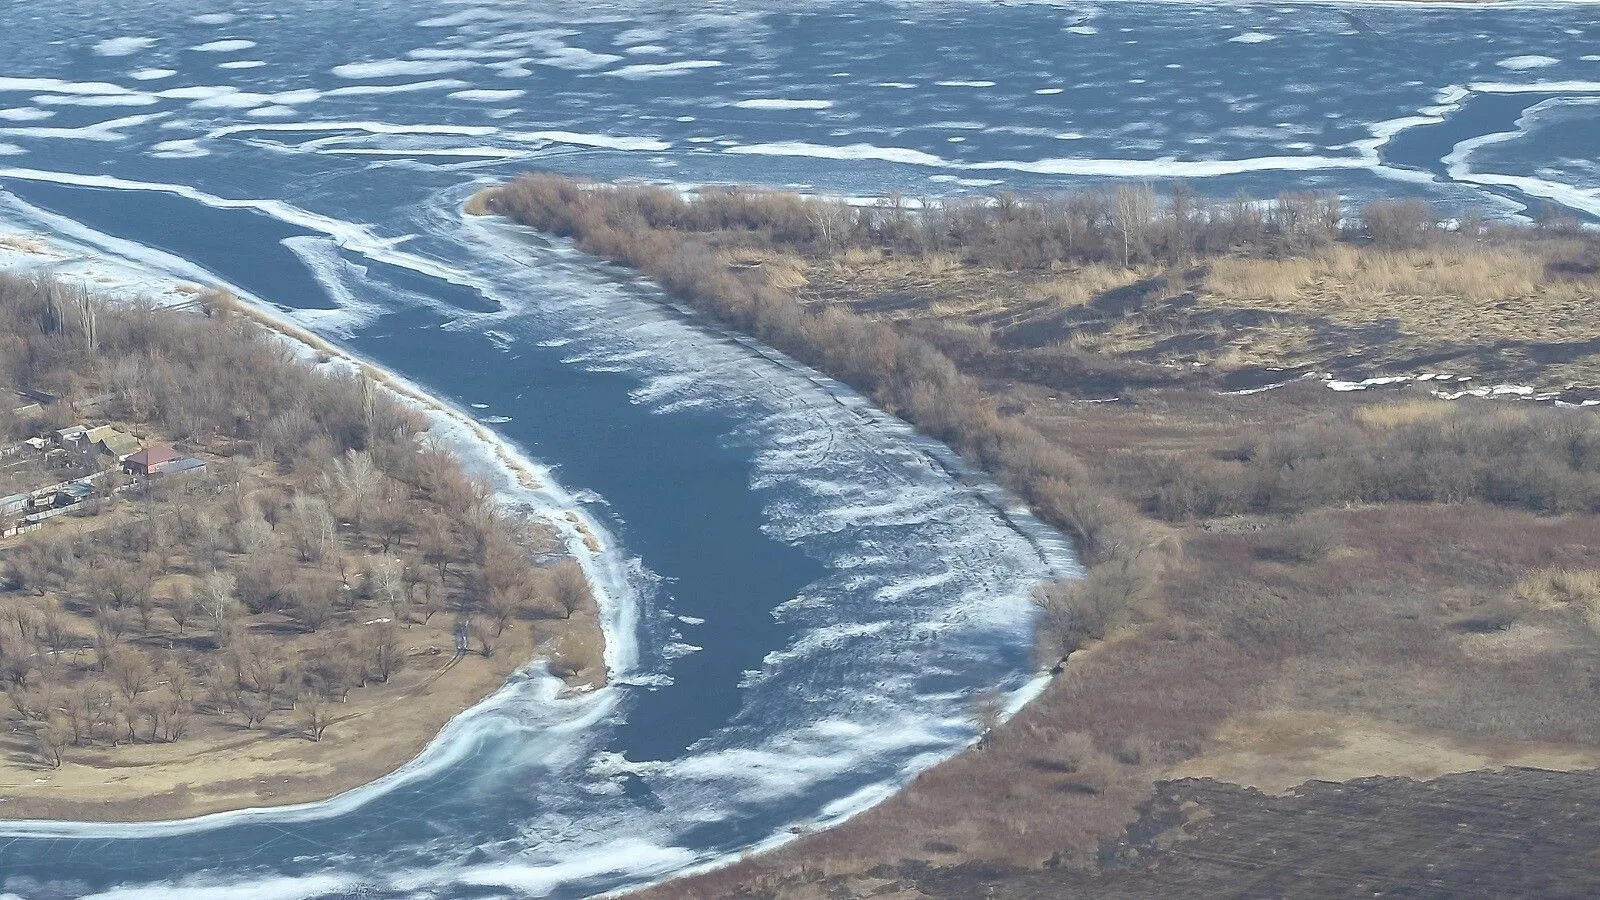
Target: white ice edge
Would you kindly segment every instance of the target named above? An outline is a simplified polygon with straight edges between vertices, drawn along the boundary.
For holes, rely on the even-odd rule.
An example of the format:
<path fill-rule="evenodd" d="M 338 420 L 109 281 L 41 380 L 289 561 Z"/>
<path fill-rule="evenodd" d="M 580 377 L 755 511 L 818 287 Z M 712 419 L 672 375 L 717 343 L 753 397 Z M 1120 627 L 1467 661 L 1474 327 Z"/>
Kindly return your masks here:
<path fill-rule="evenodd" d="M 625 565 L 610 533 L 550 477 L 550 472 L 510 442 L 482 429 L 469 413 L 429 393 L 411 381 L 341 348 L 308 344 L 292 335 L 305 328 L 257 297 L 174 255 L 102 234 L 8 196 L 5 205 L 113 260 L 111 267 L 145 278 L 143 290 L 167 280 L 202 283 L 231 290 L 257 314 L 277 326 L 274 332 L 310 359 L 327 352 L 330 364 L 366 368 L 401 386 L 404 391 L 385 390 L 428 417 L 433 432 L 464 457 L 470 468 L 493 475 L 501 503 L 525 505 L 555 528 L 593 585 L 605 639 L 604 659 L 610 676 L 625 677 L 637 664 L 636 630 L 640 603 L 629 587 Z M 601 720 L 614 708 L 619 696 L 612 686 L 582 695 L 557 697 L 563 682 L 537 670 L 538 660 L 531 660 L 488 697 L 451 719 L 415 758 L 382 778 L 328 799 L 293 805 L 225 811 L 186 819 L 143 823 L 62 822 L 35 820 L 0 822 L 0 837 L 137 838 L 179 835 L 245 822 L 303 822 L 340 816 L 406 783 L 443 770 L 468 755 L 475 746 L 470 728 L 509 699 L 519 681 L 537 681 L 541 700 L 568 707 L 569 716 L 553 728 L 578 731 Z M 7 247 L 0 266 L 17 269 L 30 254 Z M 48 269 L 61 263 L 59 255 L 31 254 L 36 268 Z M 569 513 L 594 535 L 602 550 L 593 553 Z M 516 475 L 518 467 L 537 480 L 539 488 L 524 488 Z M 90 288 L 114 290 L 117 285 L 85 279 Z M 193 299 L 181 291 L 169 290 L 169 296 Z"/>

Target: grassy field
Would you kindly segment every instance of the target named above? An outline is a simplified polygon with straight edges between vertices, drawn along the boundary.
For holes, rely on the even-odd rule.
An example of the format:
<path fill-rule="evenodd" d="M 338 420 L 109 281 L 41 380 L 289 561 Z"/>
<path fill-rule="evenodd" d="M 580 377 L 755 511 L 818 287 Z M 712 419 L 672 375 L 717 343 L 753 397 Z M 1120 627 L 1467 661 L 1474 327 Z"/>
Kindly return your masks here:
<path fill-rule="evenodd" d="M 756 334 L 845 380 L 991 470 L 1079 541 L 1091 566 L 1088 581 L 1042 588 L 1041 664 L 1066 657 L 1046 693 L 971 751 L 920 775 L 897 796 L 838 827 L 719 871 L 644 891 L 646 897 L 1052 896 L 1114 883 L 1123 894 L 1251 892 L 1253 873 L 1294 874 L 1268 854 L 1299 840 L 1292 864 L 1309 880 L 1339 856 L 1314 856 L 1322 811 L 1352 830 L 1377 796 L 1425 805 L 1403 779 L 1521 766 L 1588 772 L 1600 763 L 1600 719 L 1591 700 L 1600 668 L 1600 427 L 1591 411 L 1518 400 L 1438 400 L 1424 381 L 1339 393 L 1310 378 L 1257 394 L 1226 392 L 1312 370 L 1350 378 L 1427 372 L 1561 388 L 1594 385 L 1594 244 L 1573 234 L 1533 232 L 1438 233 L 1425 216 L 1391 232 L 1263 225 L 1225 210 L 1145 228 L 1136 244 L 1094 198 L 966 207 L 938 221 L 757 192 L 710 192 L 686 201 L 641 187 L 599 188 L 545 177 L 480 196 L 477 208 L 575 238 L 580 247 L 641 269 L 710 315 Z M 1453 835 L 1458 822 L 1480 822 L 1468 790 L 1453 790 L 1433 813 L 1410 822 L 1405 840 L 1441 847 L 1415 885 L 1465 890 L 1482 867 Z M 1313 781 L 1372 777 L 1364 807 L 1323 806 L 1315 790 L 1287 823 L 1278 796 Z M 1175 845 L 1226 832 L 1241 879 L 1204 882 Z M 1536 852 L 1514 863 L 1573 894 L 1594 881 L 1585 862 Z M 1530 792 L 1521 811 L 1528 823 L 1551 811 L 1552 797 Z M 1070 210 L 1088 208 L 1086 231 L 1071 224 Z"/>

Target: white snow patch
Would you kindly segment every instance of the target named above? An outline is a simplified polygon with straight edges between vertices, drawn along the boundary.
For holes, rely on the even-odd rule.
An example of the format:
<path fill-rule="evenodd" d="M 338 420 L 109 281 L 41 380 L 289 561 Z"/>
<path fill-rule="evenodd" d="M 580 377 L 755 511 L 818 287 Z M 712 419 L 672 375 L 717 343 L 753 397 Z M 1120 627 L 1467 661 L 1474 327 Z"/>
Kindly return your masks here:
<path fill-rule="evenodd" d="M 655 64 L 633 64 L 609 71 L 603 74 L 632 80 L 636 79 L 682 75 L 694 70 L 723 67 L 726 63 L 716 60 L 681 60 L 676 62 Z"/>
<path fill-rule="evenodd" d="M 47 119 L 56 115 L 53 111 L 41 109 L 34 107 L 21 107 L 19 108 L 0 108 L 0 121 L 25 122 Z"/>
<path fill-rule="evenodd" d="M 101 40 L 94 45 L 93 52 L 98 55 L 106 57 L 118 57 L 131 55 L 148 48 L 156 43 L 156 39 L 147 37 L 118 37 Z"/>
<path fill-rule="evenodd" d="M 478 102 L 495 102 L 511 100 L 523 96 L 526 92 L 520 89 L 469 89 L 456 91 L 449 94 L 449 98 Z"/>
<path fill-rule="evenodd" d="M 192 139 L 182 139 L 161 142 L 152 146 L 150 155 L 161 158 L 190 158 L 201 157 L 209 155 L 209 151 L 199 146 L 197 141 Z"/>
<path fill-rule="evenodd" d="M 190 49 L 198 52 L 217 53 L 235 52 L 256 47 L 257 43 L 251 40 L 234 38 L 236 39 L 224 39 L 205 43 L 191 47 Z"/>
<path fill-rule="evenodd" d="M 733 103 L 735 107 L 747 109 L 780 110 L 819 110 L 832 108 L 834 104 L 832 100 L 812 99 L 796 99 L 756 98 L 743 100 Z"/>
<path fill-rule="evenodd" d="M 550 142 L 617 150 L 632 151 L 659 151 L 669 149 L 672 145 L 667 142 L 652 138 L 581 133 L 562 131 L 549 130 L 545 131 L 508 133 L 506 137 L 516 141 Z"/>
<path fill-rule="evenodd" d="M 1498 67 L 1514 71 L 1521 71 L 1547 67 L 1558 64 L 1560 60 L 1549 56 L 1541 55 L 1522 55 L 1500 60 L 1495 63 Z"/>
<path fill-rule="evenodd" d="M 543 57 L 531 60 L 534 64 L 575 71 L 588 71 L 605 67 L 624 58 L 619 55 L 593 52 L 583 48 L 563 46 L 549 51 Z"/>
<path fill-rule="evenodd" d="M 357 79 L 436 74 L 458 71 L 473 67 L 474 63 L 462 60 L 406 60 L 390 59 L 342 64 L 329 71 L 335 76 L 353 80 Z"/>

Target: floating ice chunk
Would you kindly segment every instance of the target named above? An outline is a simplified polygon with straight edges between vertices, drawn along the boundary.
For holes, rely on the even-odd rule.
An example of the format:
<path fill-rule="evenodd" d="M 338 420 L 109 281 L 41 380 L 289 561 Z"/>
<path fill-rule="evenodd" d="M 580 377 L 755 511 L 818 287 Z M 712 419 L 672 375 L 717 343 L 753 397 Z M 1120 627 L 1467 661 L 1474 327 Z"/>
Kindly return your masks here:
<path fill-rule="evenodd" d="M 1600 93 L 1600 81 L 1566 80 L 1568 81 L 1549 81 L 1525 83 L 1487 82 L 1475 82 L 1470 85 L 1470 90 L 1482 93 Z"/>
<path fill-rule="evenodd" d="M 123 117 L 77 127 L 52 127 L 30 126 L 0 129 L 0 133 L 22 137 L 51 138 L 108 142 L 126 140 L 124 129 L 166 117 L 166 113 L 150 113 Z"/>
<path fill-rule="evenodd" d="M 200 44 L 189 49 L 199 52 L 218 53 L 234 52 L 253 48 L 258 45 L 255 41 L 244 39 L 224 39 Z"/>
<path fill-rule="evenodd" d="M 197 15 L 191 17 L 190 21 L 196 24 L 211 25 L 224 25 L 235 21 L 236 15 L 229 13 L 206 13 Z"/>
<path fill-rule="evenodd" d="M 155 96 L 146 94 L 107 95 L 46 95 L 33 96 L 34 103 L 47 106 L 113 107 L 147 106 L 159 102 Z"/>
<path fill-rule="evenodd" d="M 659 151 L 669 149 L 672 145 L 668 142 L 652 138 L 578 133 L 561 131 L 514 132 L 506 135 L 509 139 L 523 141 L 542 141 L 627 151 Z"/>
<path fill-rule="evenodd" d="M 330 73 L 340 78 L 355 79 L 390 77 L 396 76 L 437 74 L 458 71 L 473 67 L 474 63 L 463 60 L 405 60 L 391 59 L 342 64 L 333 68 Z"/>
<path fill-rule="evenodd" d="M 511 100 L 523 96 L 526 92 L 520 89 L 469 89 L 456 91 L 449 94 L 449 98 L 478 102 L 495 102 Z"/>
<path fill-rule="evenodd" d="M 666 38 L 666 31 L 660 28 L 646 27 L 635 27 L 623 31 L 616 35 L 613 42 L 619 45 L 638 44 L 636 43 L 658 41 Z"/>
<path fill-rule="evenodd" d="M 218 64 L 216 68 L 230 70 L 241 70 L 259 68 L 267 65 L 266 61 L 258 60 L 233 60 L 223 62 Z"/>
<path fill-rule="evenodd" d="M 1560 60 L 1549 56 L 1541 55 L 1522 55 L 1500 60 L 1495 64 L 1502 68 L 1514 71 L 1521 71 L 1547 67 L 1558 64 Z"/>
<path fill-rule="evenodd" d="M 1252 31 L 1243 33 L 1230 38 L 1228 42 L 1251 44 L 1268 42 L 1278 39 L 1275 35 Z"/>
<path fill-rule="evenodd" d="M 17 145 L 6 143 L 0 143 L 0 156 L 9 156 L 20 155 L 26 153 L 25 149 Z"/>
<path fill-rule="evenodd" d="M 1063 29 L 1065 32 L 1082 35 L 1090 35 L 1097 34 L 1098 30 L 1096 27 L 1087 25 L 1074 25 Z"/>
<path fill-rule="evenodd" d="M 148 68 L 135 71 L 129 74 L 129 77 L 135 80 L 142 81 L 158 80 L 168 78 L 178 74 L 176 70 L 160 68 Z"/>
<path fill-rule="evenodd" d="M 623 52 L 630 55 L 649 55 L 662 54 L 668 52 L 665 46 L 654 44 L 642 44 L 625 48 Z"/>
<path fill-rule="evenodd" d="M 142 37 L 119 37 L 101 40 L 94 45 L 93 52 L 103 57 L 117 57 L 131 55 L 152 46 L 157 42 L 154 38 Z"/>
<path fill-rule="evenodd" d="M 190 158 L 201 157 L 209 155 L 209 151 L 199 146 L 197 141 L 193 139 L 182 139 L 161 142 L 152 146 L 150 155 L 161 158 Z"/>
<path fill-rule="evenodd" d="M 683 623 L 691 625 L 703 625 L 707 621 L 703 618 L 683 615 L 679 615 L 675 617 Z"/>
<path fill-rule="evenodd" d="M 741 154 L 806 157 L 858 161 L 869 160 L 942 167 L 948 164 L 942 158 L 925 152 L 906 148 L 885 148 L 863 143 L 840 146 L 832 146 L 796 141 L 787 141 L 729 147 L 723 152 Z"/>
<path fill-rule="evenodd" d="M 1037 95 L 1055 95 L 1063 92 L 1063 88 L 1044 88 L 1042 89 L 1038 89 L 1033 92 Z"/>
<path fill-rule="evenodd" d="M 324 95 L 328 97 L 382 95 L 468 87 L 469 83 L 458 79 L 432 79 L 427 81 L 385 85 L 350 85 L 325 91 Z"/>
<path fill-rule="evenodd" d="M 636 79 L 682 75 L 694 70 L 721 67 L 726 63 L 716 60 L 681 60 L 676 62 L 655 64 L 633 64 L 609 71 L 604 74 L 631 80 Z"/>
<path fill-rule="evenodd" d="M 899 82 L 878 82 L 873 86 L 896 89 L 914 89 L 919 86 L 913 83 Z"/>
<path fill-rule="evenodd" d="M 137 93 L 119 85 L 103 82 L 71 82 L 53 78 L 21 77 L 0 77 L 0 92 L 51 92 L 60 94 L 83 95 L 124 95 Z"/>
<path fill-rule="evenodd" d="M 702 650 L 705 648 L 679 641 L 673 641 L 662 648 L 661 655 L 668 660 L 680 658 Z"/>
<path fill-rule="evenodd" d="M 30 107 L 23 107 L 19 108 L 0 108 L 0 121 L 23 122 L 47 119 L 56 115 L 53 111 Z"/>
<path fill-rule="evenodd" d="M 738 101 L 733 105 L 738 108 L 751 109 L 778 110 L 819 110 L 832 108 L 834 104 L 832 100 L 812 99 L 795 99 L 757 98 Z"/>
<path fill-rule="evenodd" d="M 576 71 L 587 71 L 601 68 L 622 59 L 620 55 L 593 52 L 583 48 L 563 46 L 549 51 L 544 57 L 532 60 L 534 64 Z"/>
<path fill-rule="evenodd" d="M 960 87 L 985 88 L 994 87 L 996 83 L 992 81 L 984 80 L 947 80 L 934 82 L 937 86 L 950 87 Z"/>

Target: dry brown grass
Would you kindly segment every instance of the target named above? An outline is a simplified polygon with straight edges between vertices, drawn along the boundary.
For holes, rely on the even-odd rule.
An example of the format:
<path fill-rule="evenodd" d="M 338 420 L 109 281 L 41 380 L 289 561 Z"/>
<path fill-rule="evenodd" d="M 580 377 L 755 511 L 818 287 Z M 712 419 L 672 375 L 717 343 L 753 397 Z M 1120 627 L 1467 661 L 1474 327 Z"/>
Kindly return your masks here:
<path fill-rule="evenodd" d="M 1353 413 L 1354 420 L 1361 426 L 1371 429 L 1393 429 L 1422 422 L 1434 421 L 1452 413 L 1452 409 L 1446 403 L 1436 400 L 1422 400 L 1418 399 L 1375 404 L 1359 407 Z"/>
<path fill-rule="evenodd" d="M 1600 628 L 1600 570 L 1551 567 L 1538 570 L 1519 579 L 1513 592 L 1516 598 L 1539 609 L 1549 610 L 1572 609 L 1580 611 L 1593 623 Z"/>
<path fill-rule="evenodd" d="M 1125 287 L 1141 279 L 1146 274 L 1136 269 L 1090 264 L 1066 274 L 1055 274 L 1041 279 L 1031 286 L 1043 300 L 1058 308 L 1081 307 L 1107 291 Z"/>
<path fill-rule="evenodd" d="M 1294 313 L 1325 316 L 1337 323 L 1359 325 L 1390 317 L 1421 339 L 1454 343 L 1464 338 L 1557 341 L 1600 337 L 1600 320 L 1595 319 L 1600 278 L 1593 275 L 1549 276 L 1549 269 L 1565 250 L 1561 244 L 1518 246 L 1453 245 L 1409 250 L 1385 250 L 1338 244 L 1304 257 L 1277 259 L 1223 257 L 1213 261 L 1205 281 L 1205 303 L 1264 305 Z"/>

